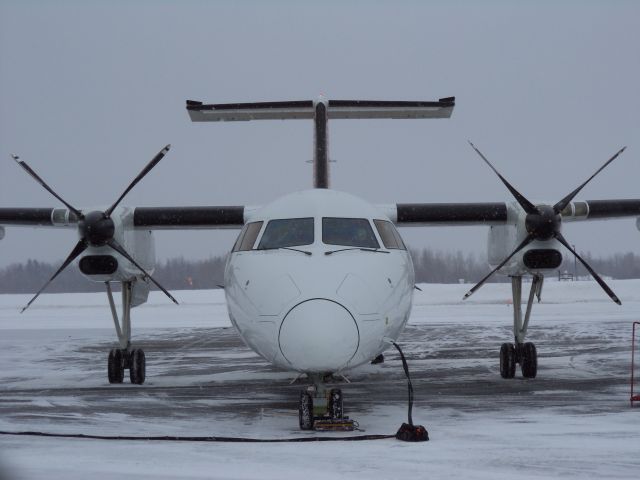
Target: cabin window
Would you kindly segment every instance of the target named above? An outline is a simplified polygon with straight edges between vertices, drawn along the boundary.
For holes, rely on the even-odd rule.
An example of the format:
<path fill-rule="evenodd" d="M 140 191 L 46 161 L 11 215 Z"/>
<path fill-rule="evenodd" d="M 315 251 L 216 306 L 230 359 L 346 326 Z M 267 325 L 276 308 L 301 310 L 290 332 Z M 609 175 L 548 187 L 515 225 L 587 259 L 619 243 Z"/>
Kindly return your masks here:
<path fill-rule="evenodd" d="M 324 217 L 322 220 L 322 239 L 325 244 L 349 246 L 367 248 L 379 248 L 379 244 L 375 236 L 369 220 L 361 218 L 346 218 Z"/>
<path fill-rule="evenodd" d="M 260 221 L 256 222 L 249 223 L 243 228 L 236 241 L 232 250 L 232 252 L 240 251 L 244 251 L 251 250 L 253 247 L 264 222 Z"/>
<path fill-rule="evenodd" d="M 258 247 L 259 250 L 266 249 L 277 249 L 277 248 L 309 245 L 314 242 L 314 218 L 296 218 L 294 219 L 282 219 L 272 220 L 268 222 Z"/>
<path fill-rule="evenodd" d="M 407 250 L 399 234 L 396 229 L 391 222 L 383 220 L 373 220 L 376 227 L 384 245 L 388 249 L 398 249 Z"/>

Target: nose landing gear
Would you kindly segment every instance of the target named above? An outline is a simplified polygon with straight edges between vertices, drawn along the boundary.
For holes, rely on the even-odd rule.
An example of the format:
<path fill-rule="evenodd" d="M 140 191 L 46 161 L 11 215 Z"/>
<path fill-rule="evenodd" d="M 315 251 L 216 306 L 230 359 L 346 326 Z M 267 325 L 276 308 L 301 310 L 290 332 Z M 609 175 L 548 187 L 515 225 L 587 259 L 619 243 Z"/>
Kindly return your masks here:
<path fill-rule="evenodd" d="M 314 384 L 303 390 L 300 394 L 299 409 L 299 424 L 301 430 L 332 431 L 353 431 L 356 425 L 354 421 L 344 414 L 342 390 L 338 388 L 334 388 L 327 390 L 321 379 L 314 379 Z"/>

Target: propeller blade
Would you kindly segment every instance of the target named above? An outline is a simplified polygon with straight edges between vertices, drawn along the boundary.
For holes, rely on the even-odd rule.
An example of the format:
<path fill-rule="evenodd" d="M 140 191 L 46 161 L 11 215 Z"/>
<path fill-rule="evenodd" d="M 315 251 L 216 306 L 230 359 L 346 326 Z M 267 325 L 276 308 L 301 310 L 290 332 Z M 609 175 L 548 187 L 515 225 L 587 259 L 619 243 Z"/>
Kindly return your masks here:
<path fill-rule="evenodd" d="M 179 304 L 176 299 L 162 286 L 148 273 L 136 262 L 120 244 L 113 239 L 110 239 L 107 243 L 110 247 L 119 253 L 138 268 L 146 277 L 150 280 L 170 299 L 177 305 Z"/>
<path fill-rule="evenodd" d="M 59 200 L 71 211 L 80 219 L 83 218 L 82 213 L 77 209 L 68 203 L 60 196 L 50 187 L 46 183 L 42 178 L 38 176 L 36 172 L 25 162 L 21 160 L 18 155 L 11 154 L 11 156 L 16 163 L 21 167 L 33 178 L 42 186 L 56 198 Z"/>
<path fill-rule="evenodd" d="M 152 170 L 155 166 L 166 154 L 170 150 L 171 145 L 169 144 L 164 147 L 143 169 L 133 181 L 129 185 L 119 198 L 115 201 L 113 205 L 106 210 L 105 213 L 108 219 L 113 211 L 121 201 L 134 186 Z"/>
<path fill-rule="evenodd" d="M 556 232 L 555 237 L 576 257 L 589 272 L 594 278 L 597 282 L 613 301 L 619 305 L 621 305 L 621 302 L 617 296 L 604 281 L 578 253 L 573 249 L 560 232 Z"/>
<path fill-rule="evenodd" d="M 561 200 L 554 205 L 553 208 L 556 214 L 560 213 L 573 199 L 581 190 L 585 186 L 597 175 L 614 160 L 626 149 L 626 145 L 617 152 L 603 165 L 590 177 L 581 185 Z"/>
<path fill-rule="evenodd" d="M 467 292 L 463 298 L 465 300 L 478 290 L 493 274 L 501 268 L 517 253 L 523 248 L 535 239 L 532 235 L 528 235 L 514 251 L 507 257 L 495 268 L 487 275 L 481 280 L 471 289 Z"/>
<path fill-rule="evenodd" d="M 60 267 L 53 275 L 26 305 L 22 308 L 20 313 L 23 313 L 36 299 L 57 276 L 87 248 L 87 243 L 84 239 L 80 239 L 71 252 Z"/>
<path fill-rule="evenodd" d="M 476 147 L 472 142 L 468 140 L 469 144 L 496 174 L 512 194 L 526 213 L 530 214 L 538 212 L 537 208 L 511 185 L 495 168 L 481 152 Z"/>

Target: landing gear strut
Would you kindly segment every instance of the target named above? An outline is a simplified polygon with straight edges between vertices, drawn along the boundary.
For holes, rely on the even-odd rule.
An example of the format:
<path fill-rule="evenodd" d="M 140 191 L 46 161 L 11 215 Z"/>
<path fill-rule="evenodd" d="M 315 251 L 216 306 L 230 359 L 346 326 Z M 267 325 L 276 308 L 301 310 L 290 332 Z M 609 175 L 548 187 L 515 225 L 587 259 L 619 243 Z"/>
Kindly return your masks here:
<path fill-rule="evenodd" d="M 334 388 L 327 390 L 321 378 L 313 376 L 314 384 L 300 392 L 299 410 L 299 424 L 301 430 L 344 431 L 353 431 L 355 427 L 354 421 L 344 415 L 342 390 L 338 388 Z"/>
<path fill-rule="evenodd" d="M 507 379 L 514 378 L 516 369 L 516 364 L 520 364 L 522 374 L 524 378 L 535 378 L 537 374 L 537 350 L 534 344 L 530 342 L 524 342 L 530 318 L 532 308 L 533 300 L 536 295 L 540 302 L 543 281 L 543 276 L 534 274 L 525 313 L 523 321 L 521 303 L 522 283 L 522 276 L 511 276 L 512 284 L 514 319 L 513 327 L 515 343 L 503 343 L 500 350 L 500 372 L 502 377 Z"/>
<path fill-rule="evenodd" d="M 122 383 L 124 379 L 124 370 L 128 368 L 131 383 L 140 385 L 144 383 L 146 375 L 146 361 L 144 351 L 138 348 L 131 349 L 131 310 L 133 282 L 122 282 L 122 321 L 119 320 L 113 297 L 113 293 L 109 282 L 106 282 L 107 293 L 114 323 L 120 346 L 111 350 L 108 357 L 108 377 L 109 383 Z"/>

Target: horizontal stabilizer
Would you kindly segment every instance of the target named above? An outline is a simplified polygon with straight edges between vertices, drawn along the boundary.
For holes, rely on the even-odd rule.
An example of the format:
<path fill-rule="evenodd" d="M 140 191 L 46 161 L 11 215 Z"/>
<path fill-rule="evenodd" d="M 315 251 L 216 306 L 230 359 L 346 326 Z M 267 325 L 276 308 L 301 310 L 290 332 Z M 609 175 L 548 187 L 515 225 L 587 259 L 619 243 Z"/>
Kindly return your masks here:
<path fill-rule="evenodd" d="M 392 119 L 411 118 L 450 118 L 455 104 L 455 97 L 449 97 L 434 101 L 388 101 L 366 100 L 332 100 L 315 102 L 311 100 L 296 101 L 217 104 L 204 104 L 198 101 L 187 100 L 186 107 L 192 121 L 241 121 L 279 119 L 313 119 L 315 115 L 315 104 L 323 102 L 327 105 L 327 119 L 363 119 L 388 118 Z"/>
<path fill-rule="evenodd" d="M 328 105 L 328 115 L 330 119 L 369 119 L 378 118 L 382 119 L 387 118 L 393 119 L 412 118 L 450 118 L 455 104 L 455 97 L 449 97 L 434 101 L 380 101 L 358 100 L 329 100 Z"/>
<path fill-rule="evenodd" d="M 204 104 L 201 102 L 187 100 L 187 110 L 192 121 L 238 121 L 261 120 L 284 119 L 313 119 L 315 111 L 313 101 L 298 101 L 243 103 L 213 104 Z"/>
<path fill-rule="evenodd" d="M 321 97 L 316 100 L 273 102 L 206 104 L 199 101 L 187 100 L 186 108 L 192 121 L 198 122 L 300 119 L 314 119 L 314 188 L 329 188 L 328 123 L 330 119 L 403 119 L 450 118 L 455 104 L 455 97 L 448 97 L 435 101 L 390 101 L 368 100 L 329 100 Z"/>

